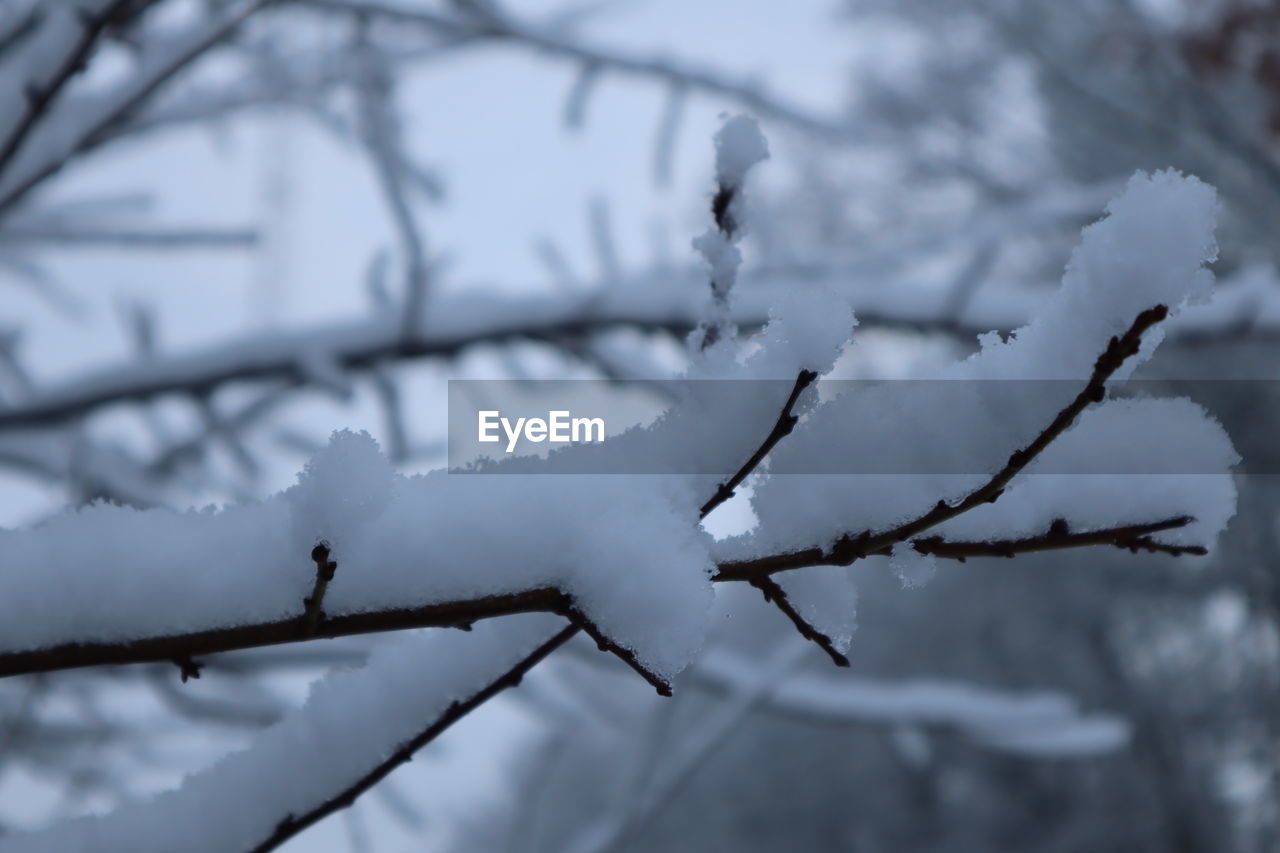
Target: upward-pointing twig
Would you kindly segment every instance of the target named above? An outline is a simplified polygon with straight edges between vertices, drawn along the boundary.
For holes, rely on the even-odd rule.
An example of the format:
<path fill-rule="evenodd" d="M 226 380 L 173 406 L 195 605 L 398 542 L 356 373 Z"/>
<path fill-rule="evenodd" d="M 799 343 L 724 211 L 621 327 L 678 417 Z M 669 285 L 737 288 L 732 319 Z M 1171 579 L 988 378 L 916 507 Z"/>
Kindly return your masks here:
<path fill-rule="evenodd" d="M 784 438 L 791 433 L 799 419 L 794 413 L 794 408 L 801 394 L 818 376 L 814 371 L 802 370 L 798 375 L 791 392 L 772 430 L 760 446 L 736 473 L 718 487 L 716 493 L 700 508 L 700 519 L 705 518 L 718 507 L 734 495 L 737 488 L 754 471 L 773 448 Z"/>
<path fill-rule="evenodd" d="M 324 615 L 322 607 L 327 585 L 335 576 L 338 563 L 330 560 L 330 550 L 327 543 L 321 542 L 314 547 L 311 556 L 316 565 L 316 575 L 311 595 L 304 599 L 305 610 L 304 617 L 307 634 L 314 636 Z"/>

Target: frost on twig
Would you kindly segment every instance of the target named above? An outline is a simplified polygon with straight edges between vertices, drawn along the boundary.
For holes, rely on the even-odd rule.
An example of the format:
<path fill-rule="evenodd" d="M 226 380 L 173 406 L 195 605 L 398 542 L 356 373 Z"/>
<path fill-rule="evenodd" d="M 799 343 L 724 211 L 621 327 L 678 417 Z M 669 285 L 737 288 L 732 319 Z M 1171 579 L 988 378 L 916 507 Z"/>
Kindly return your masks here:
<path fill-rule="evenodd" d="M 755 121 L 747 116 L 737 116 L 728 120 L 715 136 L 717 188 L 711 205 L 714 226 L 693 241 L 693 245 L 705 261 L 709 272 L 711 293 L 710 308 L 696 344 L 697 349 L 706 350 L 714 346 L 720 339 L 733 337 L 729 300 L 742 261 L 738 244 L 741 238 L 743 215 L 743 191 L 747 174 L 753 166 L 768 158 L 768 146 Z"/>

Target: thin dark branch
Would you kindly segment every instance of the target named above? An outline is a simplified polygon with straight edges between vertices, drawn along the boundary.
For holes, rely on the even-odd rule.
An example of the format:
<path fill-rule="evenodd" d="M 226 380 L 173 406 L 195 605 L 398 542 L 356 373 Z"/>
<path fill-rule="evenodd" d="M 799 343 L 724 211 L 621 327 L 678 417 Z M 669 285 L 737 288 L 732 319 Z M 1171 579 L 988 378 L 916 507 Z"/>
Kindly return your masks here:
<path fill-rule="evenodd" d="M 1192 517 L 1182 516 L 1155 523 L 1128 525 L 1074 533 L 1064 519 L 1057 519 L 1044 534 L 1027 538 L 982 541 L 947 541 L 940 537 L 917 538 L 912 545 L 918 552 L 936 557 L 963 561 L 970 557 L 1001 557 L 1010 558 L 1022 554 L 1094 546 L 1111 546 L 1135 552 L 1142 551 L 1179 556 L 1185 554 L 1203 556 L 1208 552 L 1204 547 L 1172 545 L 1151 539 L 1151 534 L 1183 527 L 1192 522 Z"/>
<path fill-rule="evenodd" d="M 831 659 L 837 667 L 850 667 L 850 660 L 837 649 L 833 639 L 813 626 L 797 611 L 784 590 L 771 576 L 751 580 L 751 584 L 762 592 L 766 602 L 773 604 L 790 620 L 801 636 L 819 646 Z"/>
<path fill-rule="evenodd" d="M 314 633 L 308 634 L 305 620 L 295 617 L 269 622 L 116 643 L 94 643 L 72 644 L 0 655 L 0 677 L 96 665 L 112 665 L 190 659 L 221 652 L 361 634 L 430 627 L 463 627 L 481 619 L 532 612 L 562 613 L 567 599 L 557 589 L 539 588 L 518 593 L 442 603 L 421 607 L 332 615 L 321 621 Z"/>
<path fill-rule="evenodd" d="M 617 644 L 602 631 L 577 608 L 570 605 L 562 612 L 577 627 L 583 631 L 595 641 L 600 651 L 613 654 L 635 671 L 661 695 L 669 698 L 672 694 L 671 684 L 639 662 L 633 651 Z"/>
<path fill-rule="evenodd" d="M 800 395 L 818 377 L 814 371 L 802 370 L 798 375 L 792 390 L 772 430 L 760 446 L 735 474 L 717 488 L 716 493 L 700 508 L 700 518 L 704 518 L 734 495 L 737 489 L 780 441 L 791 433 L 798 421 L 798 417 L 793 412 Z"/>
<path fill-rule="evenodd" d="M 330 615 L 320 622 L 314 634 L 308 634 L 304 620 L 297 617 L 271 622 L 140 639 L 121 643 L 80 643 L 0 654 L 0 677 L 93 666 L 181 660 L 236 650 L 364 634 L 432 627 L 463 628 L 476 621 L 521 613 L 542 612 L 565 615 L 574 606 L 570 598 L 555 588 L 543 587 L 516 593 L 436 603 L 419 607 Z M 1171 546 L 1149 540 L 1150 534 L 1184 527 L 1193 520 L 1184 516 L 1153 522 L 1078 533 L 1052 533 L 1027 539 L 995 542 L 952 542 L 939 537 L 914 540 L 926 552 L 945 558 L 1004 556 L 1011 548 L 1015 553 L 1105 545 L 1135 550 L 1201 554 L 1205 551 L 1197 546 Z M 747 560 L 721 563 L 712 579 L 717 582 L 747 582 L 783 571 L 834 564 L 845 558 L 829 549 L 813 548 Z M 886 556 L 893 543 L 883 543 L 861 556 Z"/>
<path fill-rule="evenodd" d="M 375 768 L 338 794 L 300 815 L 290 815 L 281 821 L 270 836 L 252 849 L 254 853 L 265 853 L 276 848 L 303 830 L 330 815 L 354 804 L 357 799 L 399 766 L 409 761 L 417 751 L 440 735 L 456 722 L 497 694 L 508 688 L 518 686 L 525 674 L 576 634 L 579 628 L 571 624 L 560 631 L 515 665 L 500 677 L 466 699 L 452 702 L 445 712 L 412 738 L 405 742 Z"/>

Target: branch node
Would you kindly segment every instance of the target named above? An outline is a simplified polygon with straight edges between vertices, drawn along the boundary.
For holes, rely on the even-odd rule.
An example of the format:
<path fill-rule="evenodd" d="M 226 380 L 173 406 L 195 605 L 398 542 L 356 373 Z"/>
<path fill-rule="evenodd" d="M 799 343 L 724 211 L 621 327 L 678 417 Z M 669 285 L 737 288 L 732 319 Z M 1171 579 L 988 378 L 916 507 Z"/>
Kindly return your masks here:
<path fill-rule="evenodd" d="M 316 576 L 311 594 L 304 599 L 304 609 L 305 630 L 308 636 L 316 633 L 323 618 L 323 601 L 328 583 L 335 577 L 337 562 L 329 560 L 330 550 L 327 542 L 321 541 L 312 549 L 311 558 L 316 563 Z"/>
<path fill-rule="evenodd" d="M 194 660 L 190 655 L 183 655 L 172 658 L 172 662 L 179 668 L 181 681 L 182 683 L 186 683 L 190 679 L 199 679 L 204 664 Z"/>

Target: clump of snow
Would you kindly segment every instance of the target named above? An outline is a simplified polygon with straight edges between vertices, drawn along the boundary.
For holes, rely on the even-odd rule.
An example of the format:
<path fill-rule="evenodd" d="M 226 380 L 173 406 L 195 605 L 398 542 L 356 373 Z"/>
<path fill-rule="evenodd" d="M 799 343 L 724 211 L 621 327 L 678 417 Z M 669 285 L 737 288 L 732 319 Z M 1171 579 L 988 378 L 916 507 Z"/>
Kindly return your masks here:
<path fill-rule="evenodd" d="M 894 545 L 890 557 L 890 566 L 904 588 L 910 589 L 923 587 L 935 576 L 937 569 L 936 559 L 933 555 L 921 553 L 909 542 Z"/>
<path fill-rule="evenodd" d="M 703 234 L 692 239 L 692 247 L 705 259 L 710 275 L 713 297 L 718 300 L 726 300 L 734 284 L 742 259 L 741 252 L 725 234 L 716 228 L 710 228 Z"/>
<path fill-rule="evenodd" d="M 726 121 L 715 136 L 718 191 L 715 205 L 726 204 L 726 209 L 717 212 L 717 221 L 702 235 L 693 239 L 692 246 L 705 260 L 710 277 L 712 296 L 702 330 L 696 333 L 699 346 L 713 330 L 719 330 L 716 349 L 729 349 L 735 334 L 730 318 L 729 299 L 743 259 L 737 245 L 742 236 L 743 211 L 743 186 L 748 170 L 769 157 L 767 145 L 755 121 L 747 116 L 736 116 Z"/>
<path fill-rule="evenodd" d="M 334 553 L 341 557 L 344 546 L 360 528 L 382 514 L 389 499 L 394 470 L 369 433 L 343 430 L 334 433 L 329 444 L 314 455 L 299 475 L 297 484 L 284 493 L 291 514 L 291 527 L 296 545 L 300 551 L 309 549 L 321 540 L 329 542 Z"/>
<path fill-rule="evenodd" d="M 982 351 L 950 373 L 957 378 L 1084 378 L 1112 335 L 1123 333 L 1141 311 L 1163 303 L 1175 316 L 1183 305 L 1207 302 L 1212 290 L 1213 276 L 1203 265 L 1216 259 L 1215 222 L 1219 206 L 1214 188 L 1196 179 L 1168 170 L 1153 174 L 1137 173 L 1129 180 L 1122 194 L 1107 206 L 1107 216 L 1084 229 L 1080 245 L 1073 252 L 1059 291 L 1035 311 L 1029 324 L 1016 331 L 1005 343 L 986 339 Z M 1148 356 L 1165 334 L 1159 326 L 1146 334 L 1142 353 L 1127 362 L 1115 378 L 1122 381 Z"/>
<path fill-rule="evenodd" d="M 716 177 L 720 185 L 728 187 L 740 187 L 750 169 L 770 156 L 767 143 L 755 119 L 743 114 L 728 119 L 714 137 L 716 152 Z"/>
<path fill-rule="evenodd" d="M 839 471 L 846 460 L 881 459 L 887 471 L 914 471 L 913 475 L 774 475 L 756 486 L 751 503 L 759 521 L 755 533 L 717 543 L 717 557 L 731 559 L 830 542 L 844 533 L 886 529 L 925 512 L 940 499 L 952 501 L 977 487 L 1017 449 L 1026 446 L 1081 389 L 1112 336 L 1125 332 L 1140 312 L 1162 303 L 1174 313 L 1187 301 L 1204 300 L 1213 280 L 1203 264 L 1214 257 L 1213 220 L 1218 207 L 1214 190 L 1194 178 L 1165 172 L 1134 176 L 1102 220 L 1086 229 L 1057 294 L 1007 341 L 988 336 L 980 352 L 954 366 L 918 378 L 965 381 L 881 384 L 846 393 L 817 407 L 772 454 L 772 470 L 804 472 Z M 1197 407 L 1136 408 L 1130 403 L 1097 406 L 1044 455 L 1052 471 L 1094 470 L 1098 476 L 1046 479 L 1048 475 L 1024 472 L 1001 500 L 942 526 L 942 533 L 967 529 L 984 539 L 1044 531 L 1055 517 L 1101 526 L 1155 521 L 1188 514 L 1198 520 L 1190 528 L 1158 534 L 1158 540 L 1211 543 L 1234 511 L 1234 486 L 1227 471 L 1237 458 L 1223 432 Z M 1166 491 L 1160 495 L 1127 465 L 1157 456 L 1182 462 L 1196 479 L 1176 481 L 1165 475 Z M 1148 332 L 1142 354 L 1129 360 L 1116 378 L 1126 376 L 1159 339 L 1159 328 Z"/>
<path fill-rule="evenodd" d="M 760 361 L 762 367 L 766 359 L 778 359 L 784 352 L 790 363 L 821 375 L 830 371 L 857 324 L 847 300 L 825 287 L 797 287 L 785 295 L 770 311 L 770 322 L 765 331 L 766 347 Z"/>

